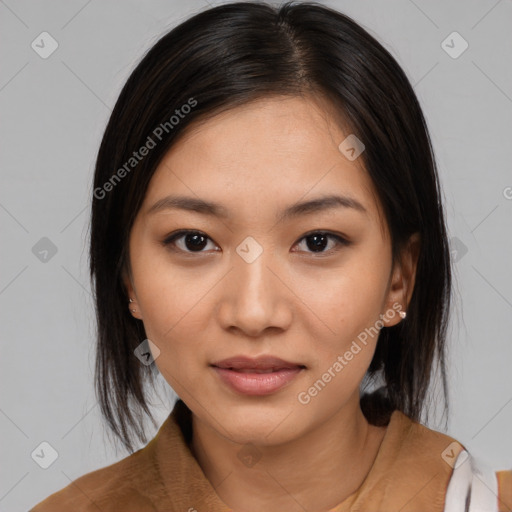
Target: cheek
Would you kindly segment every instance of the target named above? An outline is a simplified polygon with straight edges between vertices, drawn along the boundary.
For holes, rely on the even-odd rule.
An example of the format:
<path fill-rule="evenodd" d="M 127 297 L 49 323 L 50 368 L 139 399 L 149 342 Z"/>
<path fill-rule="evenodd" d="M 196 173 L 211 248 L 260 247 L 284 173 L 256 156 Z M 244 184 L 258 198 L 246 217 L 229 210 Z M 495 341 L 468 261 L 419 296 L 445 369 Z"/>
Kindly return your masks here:
<path fill-rule="evenodd" d="M 301 295 L 315 317 L 323 322 L 327 336 L 335 340 L 334 344 L 339 346 L 341 339 L 345 344 L 366 328 L 374 324 L 379 319 L 385 299 L 391 261 L 381 255 L 386 253 L 384 248 L 376 246 L 362 247 L 349 253 L 343 263 L 335 268 L 322 268 L 308 273 L 306 278 L 304 273 L 301 278 Z"/>
<path fill-rule="evenodd" d="M 144 327 L 147 337 L 157 346 L 160 351 L 155 363 L 160 373 L 172 388 L 181 396 L 187 396 L 187 389 L 194 389 L 195 376 L 194 371 L 198 364 L 198 359 L 202 354 L 200 346 L 205 340 L 200 335 L 203 330 L 198 325 L 197 320 L 204 306 L 200 299 L 211 286 L 200 284 L 198 278 L 192 283 L 183 277 L 181 272 L 151 264 L 143 274 L 142 272 L 137 295 L 140 302 Z"/>
<path fill-rule="evenodd" d="M 381 326 L 378 322 L 387 283 L 387 268 L 382 266 L 370 257 L 366 258 L 360 255 L 330 275 L 315 279 L 311 278 L 309 287 L 302 290 L 311 310 L 318 313 L 321 322 L 316 321 L 316 327 L 311 330 L 310 335 L 314 339 L 315 359 L 307 386 L 302 389 L 303 395 L 312 399 L 319 411 L 328 406 L 335 409 L 356 392 L 373 358 Z M 373 271 L 368 270 L 369 262 L 373 262 Z"/>
<path fill-rule="evenodd" d="M 222 283 L 222 279 L 229 278 L 225 270 L 213 271 L 206 265 L 176 265 L 163 248 L 146 243 L 137 250 L 132 266 L 140 309 L 147 338 L 158 346 L 160 354 L 155 363 L 166 380 L 177 389 L 191 385 L 194 370 L 204 356 L 205 338 L 213 331 L 211 323 L 215 320 L 212 313 L 214 306 L 212 300 Z"/>
<path fill-rule="evenodd" d="M 381 255 L 385 253 L 385 248 L 377 247 L 362 248 L 352 253 L 339 268 L 309 276 L 307 289 L 303 289 L 303 297 L 308 301 L 308 305 L 322 320 L 316 323 L 316 330 L 311 330 L 311 338 L 318 340 L 315 344 L 315 362 L 309 382 L 310 389 L 314 393 L 321 389 L 322 398 L 316 403 L 330 404 L 334 407 L 356 392 L 372 360 L 380 331 L 379 317 L 381 313 L 387 286 L 390 261 Z"/>
<path fill-rule="evenodd" d="M 155 342 L 162 341 L 168 336 L 172 336 L 174 332 L 180 323 L 180 319 L 186 318 L 187 313 L 199 299 L 201 285 L 197 282 L 195 287 L 187 277 L 187 273 L 171 265 L 165 252 L 160 247 L 147 243 L 144 245 L 140 245 L 135 252 L 136 256 L 132 261 L 132 268 L 139 305 L 141 311 L 146 332 L 149 338 L 153 337 Z"/>

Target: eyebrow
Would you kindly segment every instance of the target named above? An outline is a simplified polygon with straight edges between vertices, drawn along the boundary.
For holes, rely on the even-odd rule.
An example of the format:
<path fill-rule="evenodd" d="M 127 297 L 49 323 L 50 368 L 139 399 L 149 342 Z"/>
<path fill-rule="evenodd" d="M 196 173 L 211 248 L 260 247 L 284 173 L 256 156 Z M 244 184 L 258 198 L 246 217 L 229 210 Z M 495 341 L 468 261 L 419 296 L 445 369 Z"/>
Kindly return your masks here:
<path fill-rule="evenodd" d="M 303 215 L 307 215 L 335 208 L 349 208 L 365 214 L 368 213 L 366 209 L 357 199 L 344 195 L 327 195 L 310 200 L 293 204 L 280 213 L 277 220 L 279 222 Z M 169 209 L 179 209 L 198 213 L 225 219 L 229 218 L 229 210 L 222 205 L 214 202 L 192 197 L 184 196 L 166 196 L 155 203 L 148 209 L 147 213 L 150 214 Z"/>

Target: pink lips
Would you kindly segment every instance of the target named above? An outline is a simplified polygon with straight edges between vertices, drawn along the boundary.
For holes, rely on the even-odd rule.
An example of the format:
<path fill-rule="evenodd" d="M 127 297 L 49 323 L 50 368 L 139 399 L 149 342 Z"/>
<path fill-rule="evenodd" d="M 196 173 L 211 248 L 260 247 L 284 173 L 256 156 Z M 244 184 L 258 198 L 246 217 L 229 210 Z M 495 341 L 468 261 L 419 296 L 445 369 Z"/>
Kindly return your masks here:
<path fill-rule="evenodd" d="M 232 358 L 227 359 L 213 363 L 212 366 L 223 382 L 228 385 L 237 392 L 248 395 L 265 395 L 273 393 L 279 390 L 294 379 L 297 375 L 305 366 L 299 363 L 289 362 L 273 356 L 261 356 L 257 358 L 249 358 L 245 356 L 237 356 Z"/>

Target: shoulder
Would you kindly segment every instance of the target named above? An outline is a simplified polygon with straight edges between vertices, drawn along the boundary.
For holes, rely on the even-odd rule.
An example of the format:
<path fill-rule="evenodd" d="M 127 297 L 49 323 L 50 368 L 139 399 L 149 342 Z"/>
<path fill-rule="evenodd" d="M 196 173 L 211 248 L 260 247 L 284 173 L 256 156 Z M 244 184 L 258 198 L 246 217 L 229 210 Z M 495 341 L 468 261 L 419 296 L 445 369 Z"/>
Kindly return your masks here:
<path fill-rule="evenodd" d="M 497 471 L 489 466 L 485 461 L 475 456 L 460 442 L 446 434 L 431 429 L 420 423 L 413 421 L 399 411 L 395 411 L 392 417 L 394 421 L 394 433 L 402 438 L 396 462 L 400 463 L 401 469 L 406 469 L 407 476 L 403 477 L 412 486 L 417 482 L 421 481 L 420 472 L 433 475 L 432 480 L 424 484 L 433 492 L 424 493 L 428 498 L 438 504 L 438 509 L 447 512 L 481 511 L 492 512 L 512 512 L 512 470 Z M 469 509 L 465 508 L 469 502 Z"/>
<path fill-rule="evenodd" d="M 158 478 L 154 473 L 156 471 L 152 461 L 152 448 L 151 443 L 144 448 L 113 464 L 86 474 L 76 479 L 62 489 L 51 495 L 33 507 L 29 512 L 99 512 L 110 512 L 122 510 L 126 512 L 148 512 L 157 510 L 149 496 L 154 492 L 153 488 Z"/>
<path fill-rule="evenodd" d="M 428 510 L 432 512 L 440 512 L 444 510 L 445 493 L 457 458 L 464 449 L 463 445 L 448 435 L 432 429 L 410 418 L 399 410 L 395 410 L 392 415 L 379 451 L 367 481 L 367 489 L 362 499 L 360 510 L 398 510 L 409 511 Z"/>
<path fill-rule="evenodd" d="M 415 460 L 426 462 L 431 462 L 434 466 L 443 468 L 449 473 L 451 473 L 457 458 L 465 449 L 464 445 L 449 435 L 430 428 L 416 421 L 412 420 L 399 410 L 395 410 L 392 415 L 392 421 L 390 424 L 393 428 L 389 434 L 397 438 L 395 444 L 401 451 L 410 455 L 414 456 Z"/>

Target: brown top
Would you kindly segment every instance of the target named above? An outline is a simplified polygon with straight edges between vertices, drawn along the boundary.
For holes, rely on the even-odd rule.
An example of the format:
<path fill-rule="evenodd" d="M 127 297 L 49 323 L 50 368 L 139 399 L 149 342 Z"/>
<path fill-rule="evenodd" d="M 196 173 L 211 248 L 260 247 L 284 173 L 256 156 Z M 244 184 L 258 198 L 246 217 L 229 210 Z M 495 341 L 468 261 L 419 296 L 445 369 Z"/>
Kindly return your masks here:
<path fill-rule="evenodd" d="M 189 448 L 192 433 L 191 412 L 182 400 L 178 400 L 172 412 L 162 425 L 154 438 L 143 448 L 116 463 L 84 475 L 38 504 L 29 512 L 186 512 L 194 509 L 200 512 L 231 512 L 221 500 L 204 474 Z M 432 430 L 410 419 L 397 409 L 392 414 L 374 463 L 366 478 L 358 490 L 329 512 L 385 512 L 389 511 L 414 512 L 443 512 L 446 489 L 453 470 L 450 463 L 465 448 L 449 436 Z"/>

